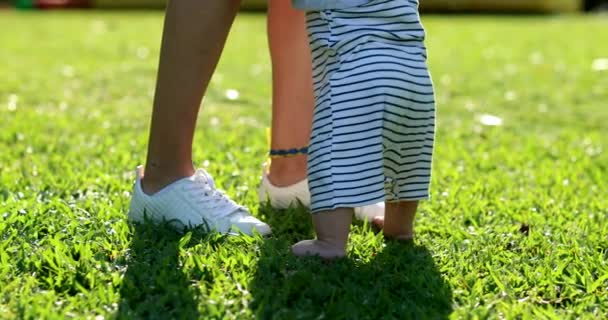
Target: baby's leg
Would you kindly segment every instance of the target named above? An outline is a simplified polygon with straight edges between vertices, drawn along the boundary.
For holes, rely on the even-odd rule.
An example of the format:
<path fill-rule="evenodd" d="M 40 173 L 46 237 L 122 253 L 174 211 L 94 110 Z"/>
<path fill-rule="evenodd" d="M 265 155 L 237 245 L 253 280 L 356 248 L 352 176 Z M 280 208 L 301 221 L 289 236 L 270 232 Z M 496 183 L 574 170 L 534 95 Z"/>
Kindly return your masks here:
<path fill-rule="evenodd" d="M 340 258 L 346 256 L 346 246 L 352 220 L 353 212 L 353 208 L 338 208 L 330 211 L 324 211 L 312 214 L 312 219 L 317 238 L 314 240 L 307 240 L 301 241 L 292 246 L 292 251 L 295 256 L 317 256 L 326 259 Z"/>
<path fill-rule="evenodd" d="M 373 220 L 374 224 L 382 229 L 385 236 L 389 238 L 400 240 L 410 240 L 414 238 L 414 222 L 418 204 L 418 201 L 401 201 L 399 202 L 386 203 L 385 217 L 377 217 Z"/>

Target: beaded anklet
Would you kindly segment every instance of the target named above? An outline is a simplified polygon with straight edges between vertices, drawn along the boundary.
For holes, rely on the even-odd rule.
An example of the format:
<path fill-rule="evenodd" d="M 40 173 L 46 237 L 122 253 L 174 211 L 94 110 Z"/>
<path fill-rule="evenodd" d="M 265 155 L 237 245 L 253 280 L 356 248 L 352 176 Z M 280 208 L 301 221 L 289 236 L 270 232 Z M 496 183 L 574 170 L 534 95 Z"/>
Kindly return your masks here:
<path fill-rule="evenodd" d="M 282 149 L 271 149 L 269 153 L 270 158 L 278 158 L 291 157 L 304 154 L 308 154 L 308 147 L 301 147 L 303 148 Z"/>

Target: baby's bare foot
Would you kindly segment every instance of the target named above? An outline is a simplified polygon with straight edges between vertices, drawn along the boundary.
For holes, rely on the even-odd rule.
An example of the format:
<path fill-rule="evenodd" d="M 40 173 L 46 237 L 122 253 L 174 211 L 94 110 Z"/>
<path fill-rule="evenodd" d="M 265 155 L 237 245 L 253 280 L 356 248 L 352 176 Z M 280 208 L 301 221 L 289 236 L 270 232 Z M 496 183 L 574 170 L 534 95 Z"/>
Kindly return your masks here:
<path fill-rule="evenodd" d="M 347 254 L 343 248 L 337 248 L 328 243 L 322 241 L 316 240 L 305 240 L 299 242 L 292 246 L 292 251 L 295 256 L 318 256 L 324 259 L 335 259 L 344 257 Z"/>
<path fill-rule="evenodd" d="M 375 227 L 382 231 L 385 237 L 389 239 L 401 240 L 406 241 L 413 240 L 414 238 L 414 232 L 412 231 L 410 232 L 398 230 L 388 230 L 384 228 L 384 217 L 375 217 L 372 222 Z"/>
<path fill-rule="evenodd" d="M 312 219 L 315 231 L 317 235 L 317 239 L 313 240 L 306 240 L 299 242 L 292 246 L 292 251 L 295 256 L 318 256 L 325 259 L 334 259 L 346 256 L 346 249 L 353 212 L 352 208 L 338 208 L 334 210 L 321 212 L 312 215 Z"/>

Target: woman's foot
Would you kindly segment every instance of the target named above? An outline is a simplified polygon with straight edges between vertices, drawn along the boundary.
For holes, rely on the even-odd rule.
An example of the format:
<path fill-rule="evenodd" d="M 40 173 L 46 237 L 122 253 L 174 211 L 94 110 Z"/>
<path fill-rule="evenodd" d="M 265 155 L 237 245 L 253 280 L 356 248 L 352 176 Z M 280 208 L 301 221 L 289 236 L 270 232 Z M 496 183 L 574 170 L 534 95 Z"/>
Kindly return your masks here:
<path fill-rule="evenodd" d="M 196 170 L 193 175 L 179 179 L 163 187 L 159 192 L 149 195 L 142 188 L 144 173 L 143 167 L 139 166 L 136 170 L 136 179 L 133 191 L 128 217 L 130 221 L 141 223 L 147 220 L 158 223 L 167 221 L 179 231 L 183 231 L 187 227 L 196 227 L 203 226 L 209 231 L 215 231 L 226 234 L 238 234 L 238 231 L 248 235 L 256 233 L 263 235 L 268 235 L 272 232 L 269 226 L 251 215 L 247 209 L 237 204 L 221 191 L 216 188 L 213 178 L 203 169 Z"/>
<path fill-rule="evenodd" d="M 268 173 L 264 170 L 260 184 L 258 188 L 258 194 L 260 203 L 264 203 L 269 202 L 271 207 L 275 209 L 288 209 L 289 207 L 296 206 L 301 203 L 304 207 L 310 207 L 310 195 L 308 187 L 308 182 L 305 177 L 298 181 L 290 185 L 282 186 L 275 185 L 270 179 Z"/>
<path fill-rule="evenodd" d="M 273 164 L 268 172 L 265 167 L 258 190 L 258 194 L 260 203 L 270 202 L 270 206 L 275 209 L 287 209 L 292 206 L 296 206 L 300 203 L 306 207 L 310 207 L 310 195 L 308 187 L 308 181 L 306 178 L 306 171 L 295 173 L 291 173 L 289 178 L 284 178 L 284 171 L 274 169 L 275 164 Z M 360 220 L 367 220 L 372 222 L 374 217 L 384 217 L 385 206 L 383 202 L 355 208 L 354 211 L 355 217 Z M 285 167 L 278 166 L 280 169 Z M 274 176 L 272 175 L 274 170 Z"/>

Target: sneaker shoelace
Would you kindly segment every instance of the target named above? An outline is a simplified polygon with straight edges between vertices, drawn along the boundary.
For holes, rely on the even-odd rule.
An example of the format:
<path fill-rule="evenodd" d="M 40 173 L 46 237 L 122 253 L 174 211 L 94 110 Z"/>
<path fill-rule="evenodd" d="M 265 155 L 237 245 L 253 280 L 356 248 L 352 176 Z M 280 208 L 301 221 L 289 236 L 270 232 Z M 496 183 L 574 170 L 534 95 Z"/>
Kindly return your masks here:
<path fill-rule="evenodd" d="M 237 210 L 228 210 L 228 207 L 236 207 L 226 194 L 221 191 L 216 189 L 213 180 L 206 173 L 201 170 L 197 170 L 194 176 L 193 183 L 183 188 L 195 203 L 203 205 L 209 209 L 220 209 L 218 210 L 208 210 L 212 218 L 224 218 L 229 216 Z"/>

